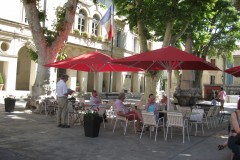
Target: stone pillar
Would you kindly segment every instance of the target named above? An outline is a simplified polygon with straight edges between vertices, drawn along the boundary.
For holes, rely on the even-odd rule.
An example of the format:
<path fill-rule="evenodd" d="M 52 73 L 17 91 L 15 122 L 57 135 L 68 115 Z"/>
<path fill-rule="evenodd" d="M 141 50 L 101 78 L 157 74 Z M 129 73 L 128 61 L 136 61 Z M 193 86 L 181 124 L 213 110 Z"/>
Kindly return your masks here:
<path fill-rule="evenodd" d="M 31 77 L 30 75 L 29 85 L 29 89 L 32 90 L 32 85 L 33 87 L 36 78 L 37 68 L 37 64 L 33 61 L 31 59 L 30 69 L 30 73 Z"/>
<path fill-rule="evenodd" d="M 137 73 L 132 73 L 132 86 L 133 84 L 132 88 L 133 88 L 132 92 L 138 92 L 139 94 L 140 90 L 140 84 L 142 75 L 141 75 Z"/>
<path fill-rule="evenodd" d="M 103 80 L 103 73 L 100 73 L 99 71 L 98 76 L 98 91 L 97 89 L 98 93 L 100 93 L 102 92 Z"/>
<path fill-rule="evenodd" d="M 69 77 L 68 82 L 67 80 L 67 85 L 70 89 L 75 90 L 77 78 L 76 75 L 77 77 L 77 71 L 75 70 L 67 70 L 66 73 Z"/>
<path fill-rule="evenodd" d="M 122 90 L 122 76 L 121 72 L 117 72 L 116 74 L 115 72 L 115 77 L 114 77 L 115 79 L 115 83 L 113 84 L 116 89 L 116 92 L 121 92 Z"/>
<path fill-rule="evenodd" d="M 10 91 L 12 91 L 10 92 L 15 91 L 16 85 L 17 62 L 17 58 L 8 58 L 2 57 L 1 60 L 4 61 L 3 64 L 3 71 L 2 75 L 4 80 L 4 90 Z M 13 93 L 12 93 L 13 95 L 15 94 Z"/>
<path fill-rule="evenodd" d="M 79 77 L 80 91 L 82 92 L 86 92 L 87 90 L 87 85 L 88 73 L 86 72 L 79 72 L 79 75 L 80 79 Z"/>
<path fill-rule="evenodd" d="M 131 92 L 131 87 L 132 83 L 130 82 L 134 79 L 133 78 L 132 79 L 133 75 L 126 72 L 125 71 L 123 75 L 123 77 L 122 75 L 123 79 L 122 83 L 123 81 L 122 91 L 126 91 Z"/>
<path fill-rule="evenodd" d="M 103 73 L 95 72 L 94 73 L 94 88 L 97 92 L 101 93 L 102 91 L 103 76 Z"/>
<path fill-rule="evenodd" d="M 105 75 L 105 91 L 108 92 L 113 90 L 109 88 L 110 86 L 110 72 L 106 74 Z M 112 85 L 112 80 L 111 83 Z"/>

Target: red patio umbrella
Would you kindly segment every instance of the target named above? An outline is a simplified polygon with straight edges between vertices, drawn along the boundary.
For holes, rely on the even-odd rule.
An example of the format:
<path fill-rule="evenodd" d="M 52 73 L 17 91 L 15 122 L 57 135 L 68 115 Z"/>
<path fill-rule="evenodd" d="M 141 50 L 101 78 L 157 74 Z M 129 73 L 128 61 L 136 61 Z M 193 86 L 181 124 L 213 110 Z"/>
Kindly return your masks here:
<path fill-rule="evenodd" d="M 208 62 L 196 56 L 186 52 L 170 46 L 169 46 L 159 49 L 150 51 L 138 54 L 132 56 L 119 59 L 111 61 L 114 63 L 127 65 L 144 69 L 145 70 L 167 70 L 169 74 L 168 75 L 168 86 L 167 90 L 168 102 L 168 106 L 170 106 L 170 84 L 171 74 L 172 70 L 220 70 L 220 69 Z"/>
<path fill-rule="evenodd" d="M 143 71 L 143 69 L 138 68 L 124 65 L 111 63 L 114 59 L 108 55 L 104 54 L 100 52 L 94 51 L 95 52 L 91 52 L 87 53 L 77 56 L 69 58 L 65 60 L 59 61 L 52 63 L 47 64 L 43 65 L 46 67 L 50 67 L 61 68 L 77 70 L 89 72 L 118 72 L 129 71 L 134 72 Z"/>
<path fill-rule="evenodd" d="M 236 66 L 225 70 L 223 71 L 225 72 L 232 75 L 236 77 L 240 77 L 240 66 Z"/>
<path fill-rule="evenodd" d="M 55 62 L 44 65 L 46 67 L 51 67 L 60 68 L 77 70 L 82 71 L 90 72 L 94 72 L 96 76 L 96 72 L 121 72 L 125 71 L 134 72 L 143 71 L 143 69 L 138 68 L 124 65 L 111 63 L 114 59 L 111 57 L 107 55 L 100 52 L 94 51 L 93 52 L 89 52 L 81 55 L 69 58 L 65 60 Z M 97 78 L 95 78 L 94 81 L 94 88 L 96 89 Z"/>

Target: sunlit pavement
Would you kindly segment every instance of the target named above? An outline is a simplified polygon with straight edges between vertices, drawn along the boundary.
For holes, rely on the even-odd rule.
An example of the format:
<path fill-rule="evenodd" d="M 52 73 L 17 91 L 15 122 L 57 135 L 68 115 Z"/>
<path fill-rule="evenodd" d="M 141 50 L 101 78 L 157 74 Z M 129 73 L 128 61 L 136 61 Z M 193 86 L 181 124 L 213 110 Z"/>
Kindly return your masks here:
<path fill-rule="evenodd" d="M 43 160 L 41 159 L 63 160 L 67 159 L 72 160 L 76 160 L 80 159 L 87 160 L 111 160 L 115 159 L 134 160 L 159 159 L 164 160 L 228 160 L 230 156 L 230 150 L 227 148 L 221 151 L 217 151 L 217 145 L 223 143 L 227 137 L 227 122 L 225 122 L 216 128 L 210 129 L 208 130 L 205 125 L 205 135 L 203 136 L 200 130 L 195 138 L 194 133 L 194 127 L 190 135 L 190 143 L 186 137 L 184 145 L 182 142 L 182 136 L 180 131 L 173 135 L 173 139 L 169 138 L 165 143 L 162 130 L 158 132 L 157 142 L 154 142 L 154 135 L 150 139 L 148 131 L 143 135 L 142 139 L 139 139 L 139 134 L 134 134 L 132 127 L 128 128 L 126 136 L 123 136 L 123 129 L 119 124 L 114 133 L 112 133 L 113 125 L 109 121 L 106 125 L 105 130 L 102 125 L 100 129 L 99 137 L 93 138 L 85 137 L 83 127 L 79 125 L 72 126 L 71 128 L 60 128 L 56 127 L 55 116 L 48 116 L 36 114 L 24 110 L 25 102 L 16 102 L 15 112 L 10 113 L 6 113 L 3 102 L 0 101 L 0 160 Z M 233 103 L 234 104 L 225 104 L 226 110 L 233 111 L 237 104 Z"/>

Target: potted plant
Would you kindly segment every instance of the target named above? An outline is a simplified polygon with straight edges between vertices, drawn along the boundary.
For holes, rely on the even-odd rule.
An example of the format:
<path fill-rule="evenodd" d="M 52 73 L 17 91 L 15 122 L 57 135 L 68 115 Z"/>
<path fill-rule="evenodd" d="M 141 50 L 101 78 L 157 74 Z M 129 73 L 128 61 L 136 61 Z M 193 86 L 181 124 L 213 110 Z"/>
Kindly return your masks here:
<path fill-rule="evenodd" d="M 89 112 L 84 115 L 84 128 L 85 136 L 88 137 L 98 137 L 100 128 L 101 118 L 97 112 Z"/>
<path fill-rule="evenodd" d="M 78 29 L 74 29 L 76 30 L 73 30 L 73 34 L 76 36 L 80 36 L 80 31 Z"/>
<path fill-rule="evenodd" d="M 1 72 L 0 75 L 0 91 L 1 89 L 2 91 L 4 84 L 3 78 Z"/>
<path fill-rule="evenodd" d="M 98 36 L 97 39 L 98 41 L 102 41 L 102 36 Z"/>
<path fill-rule="evenodd" d="M 97 40 L 97 36 L 93 34 L 89 37 L 93 40 L 96 41 Z"/>
<path fill-rule="evenodd" d="M 82 32 L 81 35 L 83 38 L 88 38 L 89 37 L 88 33 L 84 32 Z"/>
<path fill-rule="evenodd" d="M 104 39 L 104 42 L 109 43 L 110 43 L 110 41 L 106 36 Z"/>

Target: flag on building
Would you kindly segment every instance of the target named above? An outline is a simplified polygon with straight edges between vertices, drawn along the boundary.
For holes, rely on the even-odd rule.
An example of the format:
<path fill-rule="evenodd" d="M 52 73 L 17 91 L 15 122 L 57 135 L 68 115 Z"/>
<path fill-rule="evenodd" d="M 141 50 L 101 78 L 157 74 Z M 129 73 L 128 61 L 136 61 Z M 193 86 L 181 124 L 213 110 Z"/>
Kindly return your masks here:
<path fill-rule="evenodd" d="M 111 40 L 113 36 L 113 5 L 111 5 L 108 9 L 106 13 L 104 15 L 100 21 L 101 25 L 103 25 L 106 30 L 108 34 L 108 40 Z"/>

